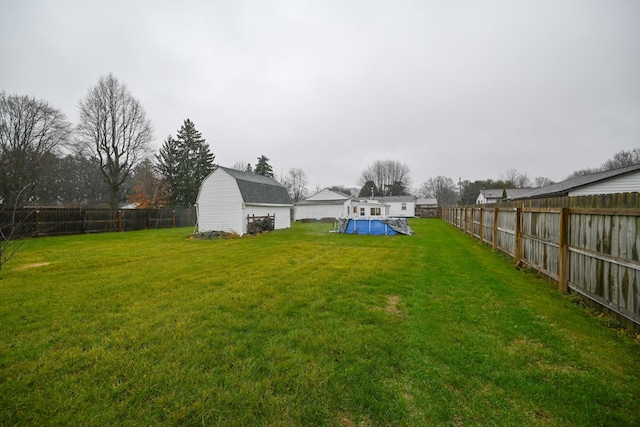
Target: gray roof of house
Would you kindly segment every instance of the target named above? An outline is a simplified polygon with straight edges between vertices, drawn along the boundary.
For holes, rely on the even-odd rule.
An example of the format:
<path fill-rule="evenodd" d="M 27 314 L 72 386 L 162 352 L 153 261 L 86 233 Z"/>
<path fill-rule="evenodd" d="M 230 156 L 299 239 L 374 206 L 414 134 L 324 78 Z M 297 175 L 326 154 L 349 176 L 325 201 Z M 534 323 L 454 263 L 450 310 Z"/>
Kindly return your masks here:
<path fill-rule="evenodd" d="M 640 163 L 622 168 L 585 175 L 565 180 L 559 183 L 529 191 L 516 197 L 509 197 L 514 200 L 522 199 L 529 199 L 566 196 L 571 191 L 584 186 L 592 184 L 612 178 L 635 172 L 640 170 Z"/>
<path fill-rule="evenodd" d="M 437 205 L 437 199 L 435 198 L 418 198 L 416 201 L 416 205 L 418 206 L 429 205 Z"/>
<path fill-rule="evenodd" d="M 239 171 L 234 169 L 219 167 L 233 177 L 236 181 L 242 197 L 245 203 L 275 204 L 284 205 L 291 205 L 292 203 L 287 190 L 281 183 L 272 178 L 260 175 L 250 172 Z"/>
<path fill-rule="evenodd" d="M 296 205 L 307 205 L 311 206 L 312 205 L 343 205 L 348 199 L 332 199 L 330 200 L 302 200 L 296 203 Z"/>
<path fill-rule="evenodd" d="M 378 197 L 374 197 L 374 199 L 384 203 L 395 202 L 415 202 L 416 200 L 416 196 L 410 195 L 404 195 L 402 196 L 390 196 Z"/>
<path fill-rule="evenodd" d="M 502 199 L 505 190 L 507 194 L 507 198 L 512 198 L 532 191 L 532 188 L 516 189 L 504 189 L 500 188 L 501 189 L 487 189 L 481 190 L 481 194 L 482 193 L 486 199 Z"/>

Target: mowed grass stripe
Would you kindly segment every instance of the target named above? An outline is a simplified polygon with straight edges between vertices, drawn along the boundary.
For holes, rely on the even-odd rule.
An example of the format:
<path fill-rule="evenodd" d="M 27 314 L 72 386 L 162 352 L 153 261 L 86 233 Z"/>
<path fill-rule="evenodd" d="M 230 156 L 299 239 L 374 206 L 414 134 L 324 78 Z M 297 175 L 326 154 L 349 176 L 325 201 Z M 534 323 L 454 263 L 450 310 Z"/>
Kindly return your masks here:
<path fill-rule="evenodd" d="M 555 286 L 514 269 L 510 261 L 438 220 L 413 220 L 414 236 L 356 236 L 329 234 L 327 224 L 294 224 L 293 229 L 236 239 L 207 241 L 189 240 L 190 228 L 33 239 L 0 273 L 0 418 L 4 424 L 251 425 L 631 425 L 639 422 L 640 346 L 633 336 L 605 326 L 604 322 L 554 290 Z"/>

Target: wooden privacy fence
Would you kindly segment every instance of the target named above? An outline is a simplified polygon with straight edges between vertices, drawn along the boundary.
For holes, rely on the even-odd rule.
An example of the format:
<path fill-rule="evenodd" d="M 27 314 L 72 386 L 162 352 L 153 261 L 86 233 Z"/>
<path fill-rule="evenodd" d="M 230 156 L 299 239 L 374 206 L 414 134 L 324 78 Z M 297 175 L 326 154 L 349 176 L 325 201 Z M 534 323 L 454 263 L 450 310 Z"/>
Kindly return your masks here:
<path fill-rule="evenodd" d="M 442 208 L 443 219 L 468 234 L 514 258 L 517 265 L 526 265 L 557 281 L 559 291 L 565 293 L 570 289 L 640 325 L 640 208 L 520 207 L 491 207 L 477 206 Z"/>
<path fill-rule="evenodd" d="M 45 236 L 106 232 L 125 231 L 160 228 L 195 226 L 195 209 L 191 208 L 172 209 L 168 208 L 148 209 L 126 209 L 115 211 L 108 209 L 70 208 L 34 208 L 17 211 L 13 221 L 22 223 L 23 234 L 36 237 Z M 12 221 L 13 211 L 0 211 L 0 225 L 10 224 Z"/>

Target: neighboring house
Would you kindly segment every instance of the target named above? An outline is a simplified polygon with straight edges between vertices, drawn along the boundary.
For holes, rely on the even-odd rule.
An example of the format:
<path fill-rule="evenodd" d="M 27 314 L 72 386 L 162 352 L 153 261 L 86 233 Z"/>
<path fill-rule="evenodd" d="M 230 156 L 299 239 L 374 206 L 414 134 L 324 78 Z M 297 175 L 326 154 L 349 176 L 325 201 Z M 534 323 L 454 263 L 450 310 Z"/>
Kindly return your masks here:
<path fill-rule="evenodd" d="M 272 178 L 252 173 L 222 167 L 218 167 L 207 177 L 202 182 L 197 199 L 197 212 L 198 228 L 200 232 L 211 231 L 221 231 L 237 233 L 241 235 L 247 232 L 247 217 L 258 216 L 275 215 L 274 229 L 289 228 L 291 219 L 290 211 L 292 204 L 287 189 L 281 184 Z"/>
<path fill-rule="evenodd" d="M 414 217 L 416 196 L 397 196 L 379 197 L 371 199 L 358 199 L 335 190 L 325 189 L 308 198 L 295 204 L 295 220 L 303 220 L 307 219 L 318 220 L 326 218 L 375 217 Z"/>
<path fill-rule="evenodd" d="M 324 218 L 334 218 L 347 217 L 351 209 L 351 203 L 356 201 L 357 199 L 338 191 L 328 189 L 324 189 L 310 197 L 295 204 L 295 220 L 311 219 L 316 220 L 320 220 Z"/>
<path fill-rule="evenodd" d="M 569 179 L 562 182 L 545 187 L 535 189 L 508 199 L 517 200 L 547 198 L 569 196 L 575 196 L 637 192 L 640 192 L 640 164 L 636 164 L 628 167 L 585 175 Z"/>
<path fill-rule="evenodd" d="M 481 190 L 476 200 L 476 204 L 486 204 L 497 203 L 507 199 L 511 199 L 531 191 L 532 189 L 528 188 L 512 189 L 485 189 Z M 506 191 L 506 198 L 505 196 Z"/>
<path fill-rule="evenodd" d="M 381 203 L 388 205 L 389 209 L 387 215 L 391 217 L 415 217 L 416 201 L 416 196 L 407 195 L 405 196 L 391 196 L 374 198 Z"/>

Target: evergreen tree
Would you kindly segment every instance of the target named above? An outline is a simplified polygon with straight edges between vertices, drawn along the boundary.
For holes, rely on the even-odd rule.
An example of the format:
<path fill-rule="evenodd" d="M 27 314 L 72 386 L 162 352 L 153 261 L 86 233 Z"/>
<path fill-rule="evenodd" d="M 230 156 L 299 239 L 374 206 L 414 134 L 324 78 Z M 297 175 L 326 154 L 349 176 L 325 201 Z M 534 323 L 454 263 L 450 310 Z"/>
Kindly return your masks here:
<path fill-rule="evenodd" d="M 360 190 L 358 197 L 363 198 L 381 196 L 374 182 L 370 180 L 370 181 L 365 182 L 365 183 Z"/>
<path fill-rule="evenodd" d="M 406 187 L 403 182 L 399 181 L 394 181 L 393 185 L 388 186 L 386 191 L 387 195 L 392 196 L 401 196 L 408 195 L 408 193 Z"/>
<path fill-rule="evenodd" d="M 266 156 L 262 155 L 262 156 L 258 158 L 258 161 L 254 169 L 254 173 L 265 176 L 269 177 L 273 177 L 274 176 L 272 167 L 268 163 L 269 159 Z"/>
<path fill-rule="evenodd" d="M 196 130 L 194 123 L 187 119 L 179 130 L 175 139 L 170 136 L 166 139 L 157 156 L 158 169 L 169 184 L 171 191 L 171 204 L 181 206 L 191 206 L 195 204 L 200 185 L 203 180 L 215 167 L 214 161 L 215 157 L 210 151 L 209 146 L 203 138 L 200 132 Z"/>
<path fill-rule="evenodd" d="M 178 191 L 178 187 L 177 183 L 178 179 L 179 161 L 177 142 L 170 134 L 165 140 L 156 157 L 156 166 L 159 172 L 169 185 L 171 194 L 170 199 L 170 203 L 173 204 Z"/>

